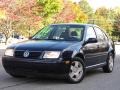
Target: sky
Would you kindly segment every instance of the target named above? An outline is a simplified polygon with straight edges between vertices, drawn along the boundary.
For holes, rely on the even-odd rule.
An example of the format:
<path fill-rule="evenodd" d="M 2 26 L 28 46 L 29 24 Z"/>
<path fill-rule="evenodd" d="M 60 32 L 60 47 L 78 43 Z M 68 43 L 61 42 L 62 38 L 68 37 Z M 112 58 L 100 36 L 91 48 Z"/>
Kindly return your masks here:
<path fill-rule="evenodd" d="M 96 9 L 103 6 L 109 8 L 111 8 L 120 7 L 120 0 L 87 0 L 92 8 L 95 9 Z M 74 0 L 72 1 L 78 2 L 81 0 Z"/>

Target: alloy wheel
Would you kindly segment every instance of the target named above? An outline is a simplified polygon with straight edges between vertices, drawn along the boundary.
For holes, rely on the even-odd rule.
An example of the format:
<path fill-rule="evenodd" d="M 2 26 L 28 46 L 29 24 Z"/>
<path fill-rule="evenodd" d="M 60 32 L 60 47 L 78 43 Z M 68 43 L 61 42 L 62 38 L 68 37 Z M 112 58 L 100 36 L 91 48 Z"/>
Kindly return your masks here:
<path fill-rule="evenodd" d="M 83 75 L 83 65 L 78 61 L 73 61 L 70 68 L 70 72 L 69 75 L 72 80 L 76 82 L 80 80 Z"/>

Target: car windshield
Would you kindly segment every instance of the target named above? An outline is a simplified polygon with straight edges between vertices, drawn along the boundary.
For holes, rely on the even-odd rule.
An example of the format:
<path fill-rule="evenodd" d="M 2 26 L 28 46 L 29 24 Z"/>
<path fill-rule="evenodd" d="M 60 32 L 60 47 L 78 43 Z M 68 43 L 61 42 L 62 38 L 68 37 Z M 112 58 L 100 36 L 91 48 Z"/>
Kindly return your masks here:
<path fill-rule="evenodd" d="M 37 40 L 57 40 L 72 41 L 81 41 L 82 40 L 85 27 L 81 25 L 49 25 L 51 26 L 47 26 L 42 29 L 33 36 L 32 39 Z"/>

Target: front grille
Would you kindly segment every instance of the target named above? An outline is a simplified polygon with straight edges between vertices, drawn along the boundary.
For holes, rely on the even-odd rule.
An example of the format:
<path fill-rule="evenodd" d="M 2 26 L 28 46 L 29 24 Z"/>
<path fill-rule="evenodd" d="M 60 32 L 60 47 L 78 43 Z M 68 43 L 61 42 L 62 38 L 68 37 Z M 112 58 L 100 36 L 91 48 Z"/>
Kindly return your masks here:
<path fill-rule="evenodd" d="M 29 51 L 29 56 L 28 57 L 24 57 L 24 52 L 26 51 L 15 51 L 14 57 L 15 56 L 17 58 L 22 58 L 35 59 L 40 59 L 40 57 L 42 53 L 40 50 L 40 52 L 36 51 Z"/>

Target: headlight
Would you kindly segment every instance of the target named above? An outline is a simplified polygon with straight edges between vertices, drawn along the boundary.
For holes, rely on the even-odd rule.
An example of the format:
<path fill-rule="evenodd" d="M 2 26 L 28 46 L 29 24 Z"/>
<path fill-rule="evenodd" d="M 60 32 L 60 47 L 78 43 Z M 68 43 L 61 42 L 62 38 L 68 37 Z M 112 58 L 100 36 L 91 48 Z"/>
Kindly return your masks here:
<path fill-rule="evenodd" d="M 13 56 L 14 54 L 14 49 L 6 49 L 5 54 L 5 56 Z"/>
<path fill-rule="evenodd" d="M 43 54 L 43 58 L 59 58 L 60 54 L 60 52 L 58 51 L 45 51 L 44 56 Z"/>

